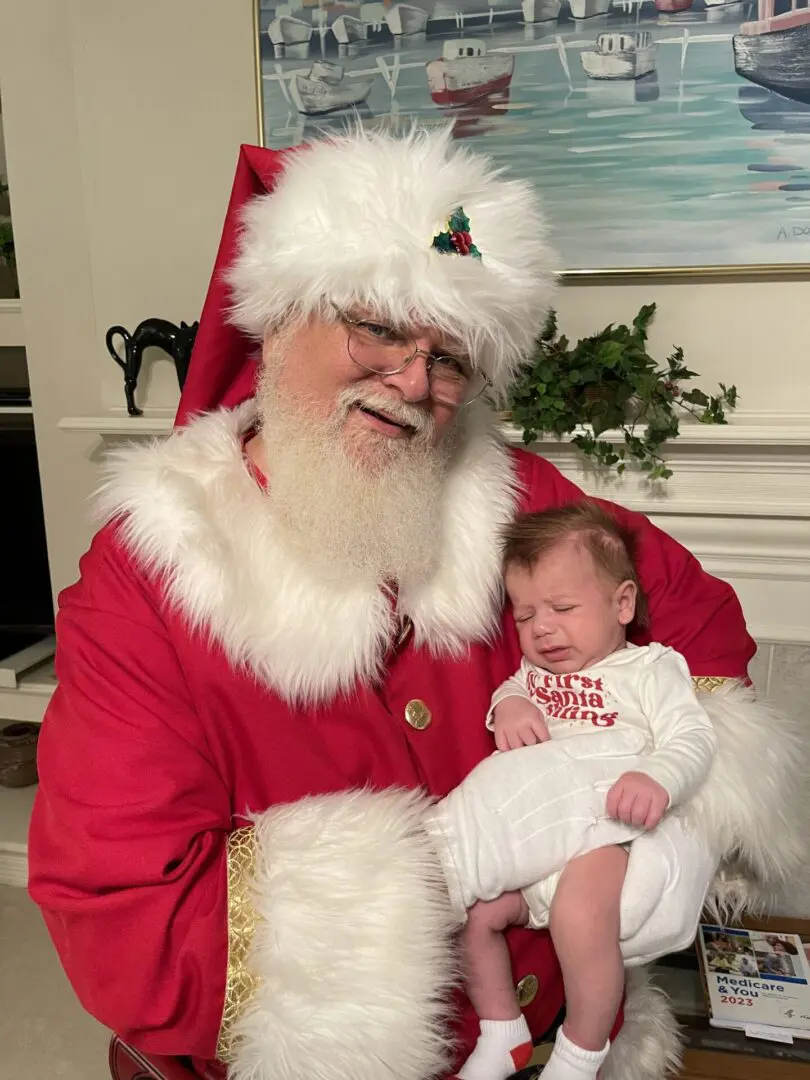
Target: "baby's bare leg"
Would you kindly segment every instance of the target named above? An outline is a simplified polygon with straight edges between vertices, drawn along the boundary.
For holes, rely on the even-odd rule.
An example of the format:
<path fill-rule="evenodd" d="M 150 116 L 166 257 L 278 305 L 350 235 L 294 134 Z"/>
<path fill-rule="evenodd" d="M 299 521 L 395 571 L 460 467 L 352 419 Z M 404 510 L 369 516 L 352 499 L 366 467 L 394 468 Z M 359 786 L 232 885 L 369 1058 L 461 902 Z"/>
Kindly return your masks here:
<path fill-rule="evenodd" d="M 489 902 L 478 902 L 470 909 L 462 940 L 468 995 L 480 1020 L 480 1035 L 474 1050 L 459 1072 L 460 1080 L 503 1080 L 512 1073 L 528 1064 L 532 1051 L 531 1034 L 518 1006 L 513 982 L 510 959 L 503 932 L 508 926 L 526 924 L 528 917 L 528 909 L 520 893 L 506 893 Z"/>
<path fill-rule="evenodd" d="M 624 985 L 624 967 L 619 945 L 619 917 L 621 892 L 628 860 L 628 853 L 622 847 L 612 846 L 595 850 L 573 860 L 563 872 L 551 906 L 550 931 L 562 970 L 566 997 L 566 1018 L 544 1075 L 544 1080 L 570 1080 L 595 1076 L 607 1052 L 609 1035 L 620 1007 Z"/>
<path fill-rule="evenodd" d="M 462 936 L 462 947 L 464 956 L 468 995 L 480 1020 L 515 1020 L 520 1014 L 513 983 L 510 958 L 503 932 L 508 926 L 525 924 L 528 919 L 528 909 L 520 893 L 506 893 L 492 901 L 476 903 L 468 913 L 468 921 Z"/>

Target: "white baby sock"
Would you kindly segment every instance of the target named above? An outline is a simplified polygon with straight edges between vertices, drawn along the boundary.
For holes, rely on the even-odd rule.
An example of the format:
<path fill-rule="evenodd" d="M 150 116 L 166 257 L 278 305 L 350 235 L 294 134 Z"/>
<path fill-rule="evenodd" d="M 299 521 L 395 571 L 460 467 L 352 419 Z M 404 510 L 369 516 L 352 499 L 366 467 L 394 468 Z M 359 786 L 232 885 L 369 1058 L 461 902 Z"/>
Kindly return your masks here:
<path fill-rule="evenodd" d="M 596 1051 L 585 1050 L 569 1040 L 560 1027 L 557 1032 L 554 1048 L 550 1057 L 542 1072 L 542 1080 L 596 1080 L 599 1069 L 607 1056 L 610 1045 L 609 1041 L 602 1050 Z"/>
<path fill-rule="evenodd" d="M 481 1020 L 480 1025 L 480 1035 L 473 1051 L 457 1075 L 463 1080 L 503 1080 L 528 1065 L 533 1049 L 530 1031 L 525 1018 L 522 1014 L 518 1019 L 503 1021 Z"/>

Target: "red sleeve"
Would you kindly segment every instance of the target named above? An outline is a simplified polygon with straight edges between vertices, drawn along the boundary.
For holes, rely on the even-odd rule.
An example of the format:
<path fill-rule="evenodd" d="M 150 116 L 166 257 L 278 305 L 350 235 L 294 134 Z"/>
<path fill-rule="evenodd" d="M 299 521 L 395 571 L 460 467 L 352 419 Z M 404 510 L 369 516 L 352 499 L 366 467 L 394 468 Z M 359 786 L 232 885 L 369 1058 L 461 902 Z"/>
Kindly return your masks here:
<path fill-rule="evenodd" d="M 741 606 L 731 586 L 705 572 L 697 559 L 682 545 L 649 521 L 645 516 L 601 499 L 597 501 L 612 511 L 621 522 L 632 530 L 636 539 L 636 568 L 649 605 L 650 625 L 644 633 L 633 635 L 638 645 L 656 641 L 672 647 L 684 655 L 692 675 L 747 678 L 747 667 L 757 648 L 747 630 Z M 555 466 L 536 455 L 517 451 L 520 473 L 525 492 L 522 509 L 539 510 L 586 497 L 581 489 L 563 476 Z"/>
<path fill-rule="evenodd" d="M 57 689 L 44 721 L 39 747 L 40 782 L 29 837 L 29 889 L 44 916 L 68 976 L 84 1006 L 104 1024 L 148 1052 L 214 1057 L 221 1016 L 227 963 L 226 834 L 230 827 L 230 808 L 223 782 L 215 769 L 187 694 L 178 660 L 150 598 L 149 589 L 105 531 L 82 562 L 82 580 L 63 594 L 58 622 Z"/>

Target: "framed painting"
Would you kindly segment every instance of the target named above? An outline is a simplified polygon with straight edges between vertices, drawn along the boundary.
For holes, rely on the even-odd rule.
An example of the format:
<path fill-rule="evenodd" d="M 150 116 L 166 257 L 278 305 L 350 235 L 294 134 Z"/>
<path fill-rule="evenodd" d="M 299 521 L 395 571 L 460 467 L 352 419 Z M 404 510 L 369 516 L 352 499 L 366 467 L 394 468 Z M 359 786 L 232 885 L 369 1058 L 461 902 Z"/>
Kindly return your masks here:
<path fill-rule="evenodd" d="M 260 121 L 265 146 L 279 148 L 307 141 L 357 118 L 366 125 L 454 124 L 454 134 L 535 182 L 544 200 L 564 272 L 571 275 L 796 274 L 810 272 L 810 0 L 256 0 L 255 28 Z"/>

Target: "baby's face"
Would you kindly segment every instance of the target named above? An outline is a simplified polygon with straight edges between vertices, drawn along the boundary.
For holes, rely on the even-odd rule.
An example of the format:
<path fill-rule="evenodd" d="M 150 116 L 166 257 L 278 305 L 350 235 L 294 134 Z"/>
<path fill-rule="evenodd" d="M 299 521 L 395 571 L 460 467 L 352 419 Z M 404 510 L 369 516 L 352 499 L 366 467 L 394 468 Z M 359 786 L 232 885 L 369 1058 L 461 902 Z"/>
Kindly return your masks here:
<path fill-rule="evenodd" d="M 531 571 L 513 567 L 507 571 L 505 581 L 507 592 L 512 605 L 522 651 L 530 662 L 558 674 L 576 672 L 595 664 L 625 645 L 625 628 L 632 620 L 635 608 L 635 586 L 629 581 L 616 585 L 608 581 L 598 570 L 589 552 L 575 536 L 564 540 L 541 558 Z"/>

